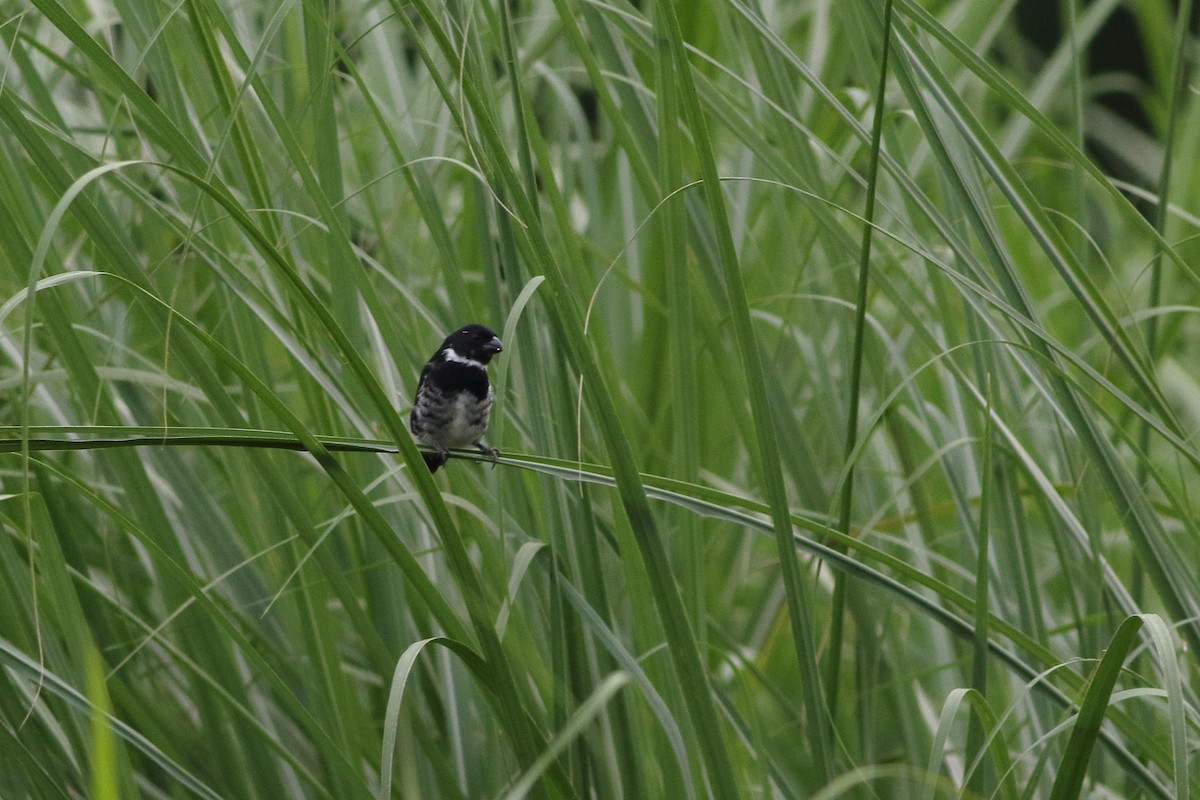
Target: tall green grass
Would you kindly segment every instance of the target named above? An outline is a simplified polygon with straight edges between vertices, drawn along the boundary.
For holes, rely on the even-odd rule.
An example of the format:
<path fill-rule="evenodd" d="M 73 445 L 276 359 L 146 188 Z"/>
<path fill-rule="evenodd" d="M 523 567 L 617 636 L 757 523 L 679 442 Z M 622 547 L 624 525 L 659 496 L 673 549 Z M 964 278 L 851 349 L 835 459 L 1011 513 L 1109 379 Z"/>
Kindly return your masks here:
<path fill-rule="evenodd" d="M 1135 92 L 1153 129 L 1136 133 L 1096 100 L 1113 79 L 1087 77 L 1087 46 L 1119 3 L 1053 4 L 1066 32 L 1044 57 L 1020 37 L 1011 2 L 467 2 L 66 2 L 0 2 L 0 281 L 0 481 L 0 797 L 613 798 L 1189 798 L 1195 766 L 1200 598 L 1198 527 L 1197 232 L 1195 40 L 1165 3 L 1129 4 L 1155 82 Z M 448 329 L 470 320 L 504 332 L 490 442 L 504 452 L 496 468 L 468 453 L 431 477 L 404 425 L 419 368 Z"/>

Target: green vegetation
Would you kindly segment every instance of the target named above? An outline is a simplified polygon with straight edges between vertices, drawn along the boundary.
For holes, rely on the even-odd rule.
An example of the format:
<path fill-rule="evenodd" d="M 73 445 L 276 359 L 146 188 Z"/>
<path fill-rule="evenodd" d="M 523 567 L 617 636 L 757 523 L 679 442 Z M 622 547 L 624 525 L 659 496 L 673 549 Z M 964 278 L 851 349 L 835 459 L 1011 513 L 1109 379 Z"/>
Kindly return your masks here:
<path fill-rule="evenodd" d="M 1114 0 L 1045 4 L 1066 31 L 1052 53 L 1037 55 L 1018 29 L 1011 0 L 620 2 L 0 0 L 0 383 L 0 798 L 922 798 L 1188 798 L 1196 775 L 1200 633 L 1200 383 L 1195 356 L 1200 346 L 1200 97 L 1184 56 L 1197 50 L 1165 0 L 1127 4 L 1150 58 L 1148 83 L 1130 88 L 1150 128 L 1142 132 L 1098 103 L 1098 93 L 1131 85 L 1130 75 L 1087 75 L 1089 43 L 1122 7 Z M 471 320 L 503 332 L 491 442 L 504 453 L 496 468 L 466 453 L 431 477 L 405 427 L 420 365 L 450 328 Z"/>

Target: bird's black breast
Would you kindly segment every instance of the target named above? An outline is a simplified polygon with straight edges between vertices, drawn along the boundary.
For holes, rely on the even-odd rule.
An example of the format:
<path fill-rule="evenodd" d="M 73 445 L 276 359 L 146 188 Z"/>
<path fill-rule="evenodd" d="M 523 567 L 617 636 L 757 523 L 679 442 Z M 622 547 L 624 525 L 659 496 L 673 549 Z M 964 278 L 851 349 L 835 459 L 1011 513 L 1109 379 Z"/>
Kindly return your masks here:
<path fill-rule="evenodd" d="M 472 365 L 453 362 L 443 362 L 430 366 L 422 377 L 422 382 L 428 382 L 445 394 L 452 395 L 462 392 L 469 392 L 479 400 L 483 400 L 488 396 L 489 384 L 486 370 Z"/>

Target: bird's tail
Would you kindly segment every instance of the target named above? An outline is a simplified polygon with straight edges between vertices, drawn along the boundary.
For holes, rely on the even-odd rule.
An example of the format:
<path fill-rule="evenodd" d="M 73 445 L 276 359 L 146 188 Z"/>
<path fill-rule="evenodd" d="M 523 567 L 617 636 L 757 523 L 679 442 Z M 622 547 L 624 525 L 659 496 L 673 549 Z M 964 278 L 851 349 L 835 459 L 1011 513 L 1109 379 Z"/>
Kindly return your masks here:
<path fill-rule="evenodd" d="M 431 473 L 435 472 L 449 460 L 445 454 L 435 452 L 433 453 L 422 453 L 423 458 Z"/>

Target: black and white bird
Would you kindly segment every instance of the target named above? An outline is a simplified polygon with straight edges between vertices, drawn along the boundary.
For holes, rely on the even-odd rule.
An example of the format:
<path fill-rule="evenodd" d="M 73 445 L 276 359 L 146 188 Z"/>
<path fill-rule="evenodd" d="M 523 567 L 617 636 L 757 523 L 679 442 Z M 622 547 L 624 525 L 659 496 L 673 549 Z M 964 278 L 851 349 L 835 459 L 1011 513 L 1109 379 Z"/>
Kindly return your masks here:
<path fill-rule="evenodd" d="M 449 449 L 473 446 L 494 459 L 498 456 L 498 451 L 483 444 L 481 440 L 488 427 L 493 391 L 488 379 L 487 366 L 491 359 L 503 349 L 501 341 L 492 330 L 478 323 L 459 327 L 447 337 L 422 370 L 410 419 L 410 429 L 418 441 L 434 448 L 435 452 L 422 454 L 427 465 L 432 473 L 447 462 Z"/>

